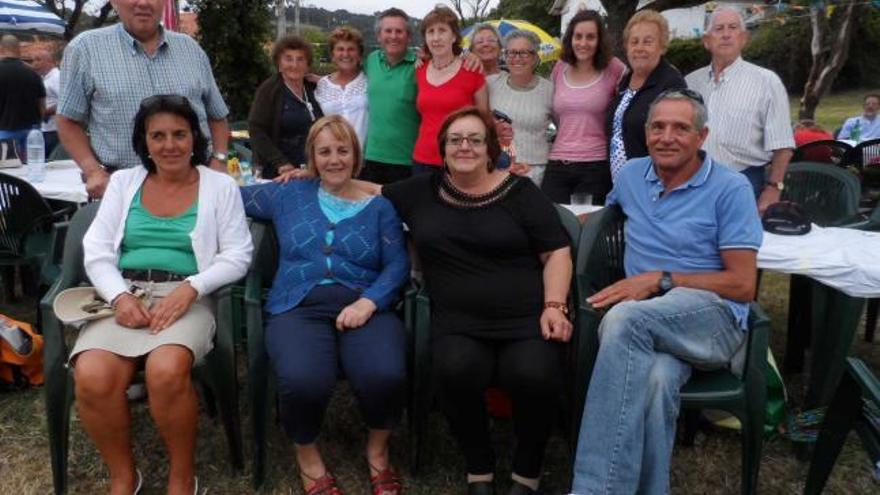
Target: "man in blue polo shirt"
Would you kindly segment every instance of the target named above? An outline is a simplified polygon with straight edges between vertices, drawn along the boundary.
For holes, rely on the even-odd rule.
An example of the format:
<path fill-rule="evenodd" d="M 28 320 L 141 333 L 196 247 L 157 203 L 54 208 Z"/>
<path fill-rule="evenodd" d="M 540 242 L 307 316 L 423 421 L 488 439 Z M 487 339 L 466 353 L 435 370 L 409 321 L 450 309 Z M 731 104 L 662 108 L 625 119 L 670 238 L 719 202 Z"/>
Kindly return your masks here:
<path fill-rule="evenodd" d="M 684 89 L 662 93 L 650 108 L 646 130 L 649 157 L 632 159 L 622 168 L 607 203 L 620 205 L 626 215 L 624 264 L 627 277 L 587 299 L 595 308 L 611 308 L 600 323 L 600 347 L 587 397 L 579 436 L 572 491 L 577 494 L 668 493 L 669 469 L 679 405 L 679 388 L 688 380 L 693 366 L 703 369 L 725 367 L 744 341 L 747 328 L 748 303 L 756 291 L 756 256 L 762 240 L 762 230 L 749 180 L 699 151 L 708 134 L 706 110 L 698 94 Z"/>

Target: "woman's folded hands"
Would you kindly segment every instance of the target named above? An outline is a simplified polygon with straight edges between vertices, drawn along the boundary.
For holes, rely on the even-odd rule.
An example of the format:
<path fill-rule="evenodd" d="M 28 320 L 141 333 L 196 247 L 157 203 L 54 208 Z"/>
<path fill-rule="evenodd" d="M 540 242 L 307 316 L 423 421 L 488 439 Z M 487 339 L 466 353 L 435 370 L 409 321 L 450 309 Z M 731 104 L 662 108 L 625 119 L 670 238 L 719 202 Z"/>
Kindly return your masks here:
<path fill-rule="evenodd" d="M 367 322 L 377 308 L 375 303 L 371 300 L 365 297 L 361 297 L 353 303 L 345 307 L 339 314 L 336 320 L 336 326 L 337 330 L 342 331 L 359 328 Z"/>

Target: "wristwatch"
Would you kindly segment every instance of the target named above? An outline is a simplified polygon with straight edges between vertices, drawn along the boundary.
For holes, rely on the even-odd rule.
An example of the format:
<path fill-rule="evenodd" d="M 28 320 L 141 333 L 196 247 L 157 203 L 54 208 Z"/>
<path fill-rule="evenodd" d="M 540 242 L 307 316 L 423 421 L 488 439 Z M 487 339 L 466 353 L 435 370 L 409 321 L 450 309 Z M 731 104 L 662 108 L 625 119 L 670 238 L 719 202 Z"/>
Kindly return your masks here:
<path fill-rule="evenodd" d="M 214 159 L 216 159 L 222 162 L 226 162 L 227 158 L 227 153 L 215 152 L 210 156 Z"/>
<path fill-rule="evenodd" d="M 769 181 L 766 181 L 766 185 L 773 187 L 777 189 L 781 192 L 785 189 L 785 186 L 783 181 L 775 182 L 771 181 L 767 180 Z"/>
<path fill-rule="evenodd" d="M 674 284 L 671 273 L 668 271 L 663 271 L 661 275 L 659 286 L 660 286 L 660 293 L 664 294 L 674 288 Z"/>

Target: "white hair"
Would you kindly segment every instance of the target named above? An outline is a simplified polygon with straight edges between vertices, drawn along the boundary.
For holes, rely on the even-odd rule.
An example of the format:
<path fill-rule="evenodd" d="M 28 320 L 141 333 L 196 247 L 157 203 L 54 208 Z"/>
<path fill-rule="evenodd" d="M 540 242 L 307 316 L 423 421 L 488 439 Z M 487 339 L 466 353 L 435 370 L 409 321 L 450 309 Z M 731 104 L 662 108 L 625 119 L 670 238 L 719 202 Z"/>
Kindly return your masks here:
<path fill-rule="evenodd" d="M 714 25 L 716 20 L 719 15 L 725 12 L 729 12 L 735 14 L 739 22 L 741 29 L 746 30 L 745 22 L 743 17 L 740 11 L 732 7 L 724 5 L 721 5 L 712 12 L 707 19 L 705 29 L 706 31 L 710 31 Z"/>

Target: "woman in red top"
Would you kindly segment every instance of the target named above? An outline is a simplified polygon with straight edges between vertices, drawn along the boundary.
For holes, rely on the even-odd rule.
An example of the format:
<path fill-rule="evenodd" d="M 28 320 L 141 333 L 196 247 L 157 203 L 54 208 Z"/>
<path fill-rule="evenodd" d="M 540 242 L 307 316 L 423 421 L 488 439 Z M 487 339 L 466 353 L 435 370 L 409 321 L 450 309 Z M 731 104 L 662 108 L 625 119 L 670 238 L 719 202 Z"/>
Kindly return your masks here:
<path fill-rule="evenodd" d="M 466 70 L 462 65 L 462 61 L 458 56 L 461 52 L 461 37 L 458 19 L 453 11 L 446 7 L 438 6 L 426 15 L 422 22 L 420 29 L 424 40 L 424 52 L 429 55 L 429 61 L 416 70 L 416 79 L 418 90 L 416 105 L 421 117 L 419 132 L 413 153 L 414 173 L 426 172 L 439 170 L 442 164 L 437 138 L 441 124 L 449 114 L 463 107 L 476 106 L 484 111 L 488 111 L 488 96 L 484 75 Z"/>

